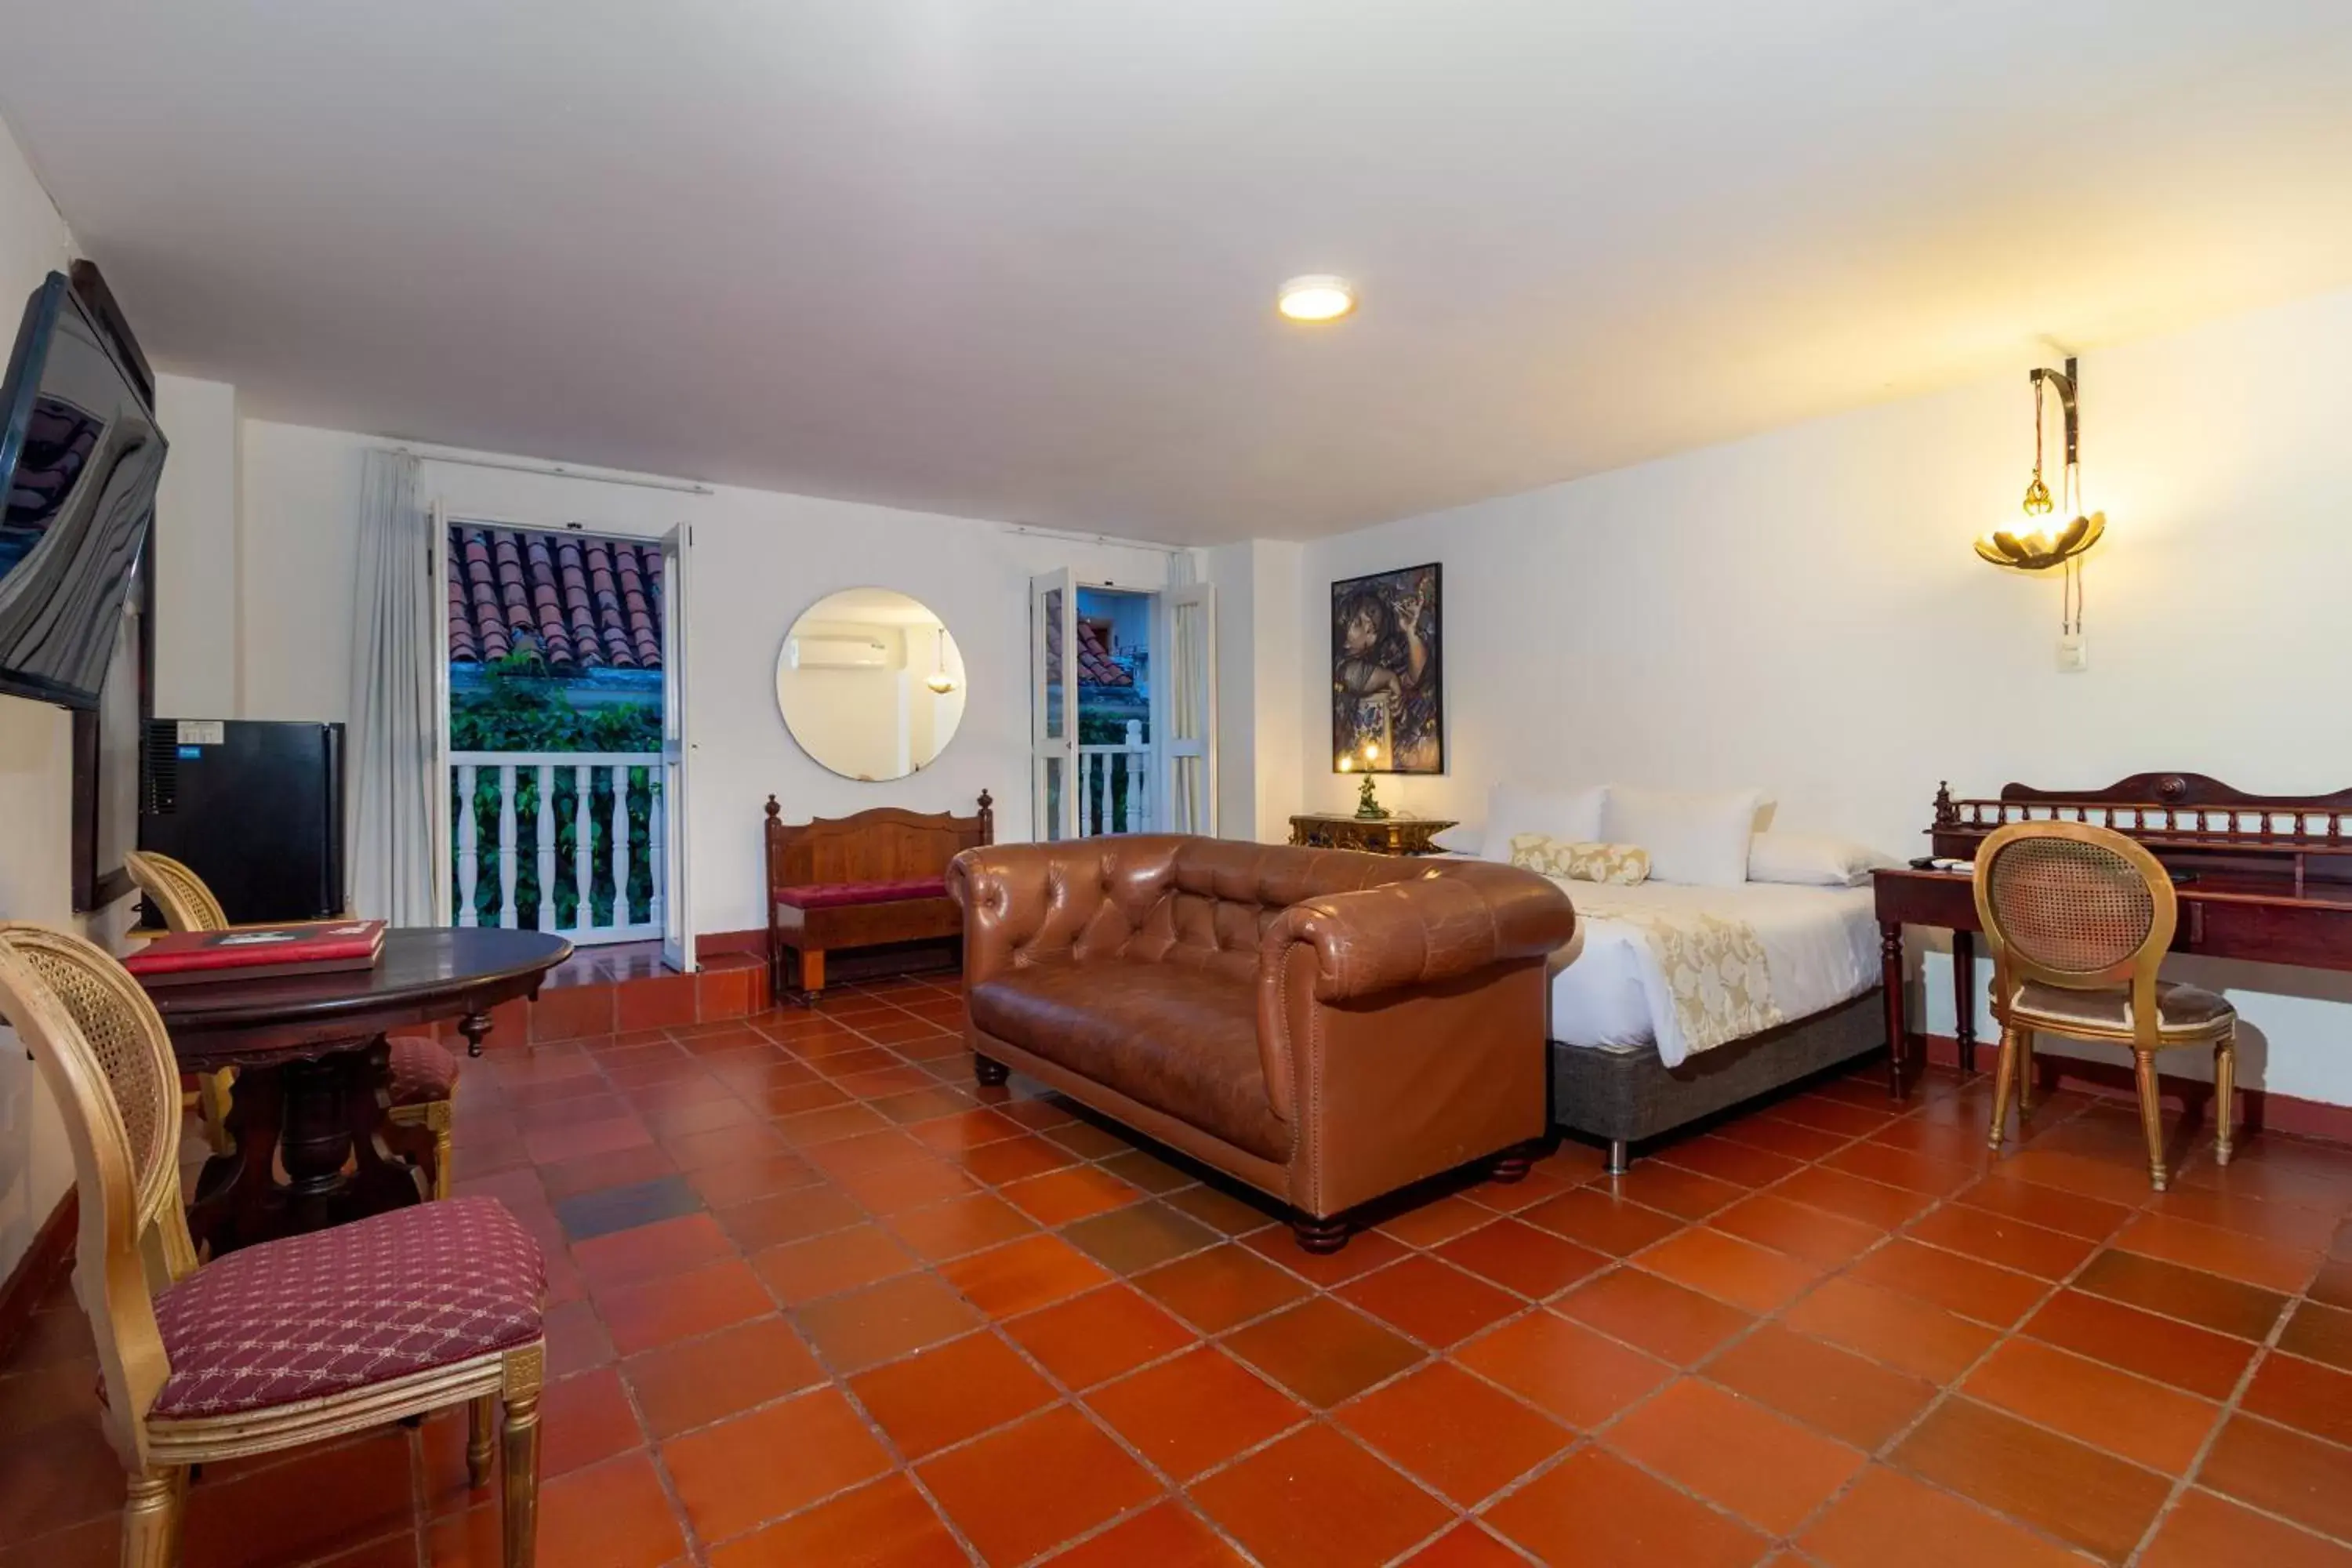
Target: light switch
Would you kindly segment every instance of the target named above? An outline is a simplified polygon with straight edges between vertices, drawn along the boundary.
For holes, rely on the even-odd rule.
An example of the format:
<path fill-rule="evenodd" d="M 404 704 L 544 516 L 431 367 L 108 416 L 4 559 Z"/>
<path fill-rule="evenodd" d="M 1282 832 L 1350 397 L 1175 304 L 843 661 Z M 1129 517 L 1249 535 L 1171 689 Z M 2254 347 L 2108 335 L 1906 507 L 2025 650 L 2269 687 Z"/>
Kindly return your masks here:
<path fill-rule="evenodd" d="M 2062 634 L 2057 646 L 2057 669 L 2063 673 L 2080 673 L 2087 670 L 2087 647 L 2084 635 L 2080 633 Z"/>

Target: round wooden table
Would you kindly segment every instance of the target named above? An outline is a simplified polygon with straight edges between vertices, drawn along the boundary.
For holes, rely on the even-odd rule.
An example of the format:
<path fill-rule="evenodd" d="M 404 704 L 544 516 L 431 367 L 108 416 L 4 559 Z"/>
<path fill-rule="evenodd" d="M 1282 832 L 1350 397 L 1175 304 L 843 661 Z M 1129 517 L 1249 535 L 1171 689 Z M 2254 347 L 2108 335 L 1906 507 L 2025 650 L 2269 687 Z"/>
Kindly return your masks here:
<path fill-rule="evenodd" d="M 192 1071 L 239 1070 L 229 1122 L 236 1148 L 206 1163 L 188 1217 L 192 1238 L 216 1256 L 254 1243 L 347 1221 L 421 1201 L 415 1167 L 387 1152 L 380 1139 L 388 1072 L 387 1033 L 453 1019 L 478 1057 L 498 1004 L 536 994 L 547 972 L 571 955 L 571 943 L 551 934 L 495 929 L 403 928 L 387 931 L 381 958 L 372 969 L 241 981 L 231 979 L 152 989 L 181 1067 Z"/>

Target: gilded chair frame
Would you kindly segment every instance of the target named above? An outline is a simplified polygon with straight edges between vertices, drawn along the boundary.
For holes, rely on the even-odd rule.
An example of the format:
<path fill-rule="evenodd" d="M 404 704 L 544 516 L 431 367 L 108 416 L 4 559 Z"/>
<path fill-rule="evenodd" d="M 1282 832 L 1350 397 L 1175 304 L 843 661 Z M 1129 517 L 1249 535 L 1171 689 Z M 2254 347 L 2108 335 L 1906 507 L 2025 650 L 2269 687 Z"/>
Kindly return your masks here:
<path fill-rule="evenodd" d="M 2179 899 L 2168 868 L 2144 844 L 2114 829 L 2082 822 L 2040 820 L 2008 824 L 1986 837 L 1974 856 L 1973 897 L 1994 963 L 1992 1010 L 2002 1033 L 1988 1142 L 2000 1150 L 2013 1084 L 2021 1123 L 2030 1112 L 2033 1035 L 2038 1031 L 2127 1047 L 2132 1053 L 2151 1182 L 2159 1192 L 2167 1187 L 2156 1055 L 2163 1049 L 2210 1044 L 2215 1058 L 2216 1162 L 2226 1165 L 2231 1155 L 2231 1117 L 2235 1068 L 2233 1011 L 2194 1027 L 2164 1029 L 2158 987 L 2160 966 L 2178 930 Z M 2084 971 L 2055 968 L 2035 962 L 2011 942 L 1990 884 L 2000 854 L 2024 839 L 2084 843 L 2117 857 L 2138 872 L 2152 904 L 2147 930 L 2128 956 L 2098 970 Z M 2128 992 L 2127 1026 L 2105 1027 L 2084 1019 L 2039 1013 L 2021 1004 L 2021 992 L 2029 981 L 2072 992 Z"/>
<path fill-rule="evenodd" d="M 125 854 L 125 868 L 137 888 L 153 902 L 171 932 L 222 931 L 230 928 L 225 910 L 201 877 L 184 863 L 155 851 L 130 851 Z M 432 1150 L 431 1196 L 437 1200 L 448 1198 L 452 1191 L 454 1157 L 454 1107 L 448 1099 L 388 1108 L 385 1120 L 396 1126 L 421 1130 Z M 217 1156 L 233 1152 L 236 1142 L 228 1127 L 235 1068 L 199 1075 L 198 1102 L 208 1142 Z"/>
<path fill-rule="evenodd" d="M 153 1310 L 155 1296 L 200 1268 L 184 1219 L 178 1167 L 178 1070 L 162 1019 L 136 981 L 104 952 L 83 939 L 28 922 L 0 921 L 0 1012 L 35 1058 L 65 1122 L 79 1193 L 74 1290 L 93 1328 L 105 1399 L 105 1429 L 129 1475 L 121 1561 L 124 1568 L 175 1568 L 189 1467 L 317 1442 L 466 1402 L 469 1409 L 468 1474 L 476 1486 L 488 1481 L 499 1406 L 503 1404 L 505 1568 L 530 1568 L 535 1557 L 539 1394 L 544 1377 L 544 1338 L 373 1385 L 272 1407 L 201 1417 L 157 1417 L 149 1413 L 173 1371 Z M 113 1066 L 91 1042 L 93 1030 L 109 1042 Z"/>

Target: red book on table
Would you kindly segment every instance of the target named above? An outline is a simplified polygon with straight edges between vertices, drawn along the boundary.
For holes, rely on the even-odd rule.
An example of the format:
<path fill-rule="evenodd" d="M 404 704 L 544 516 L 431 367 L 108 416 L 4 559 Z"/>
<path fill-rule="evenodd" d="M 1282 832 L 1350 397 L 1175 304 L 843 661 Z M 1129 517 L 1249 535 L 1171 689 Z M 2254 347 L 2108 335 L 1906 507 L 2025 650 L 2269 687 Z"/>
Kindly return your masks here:
<path fill-rule="evenodd" d="M 124 966 L 145 985 L 152 987 L 233 979 L 242 980 L 372 968 L 381 953 L 386 926 L 381 920 L 294 922 L 277 926 L 243 927 L 228 931 L 178 932 L 157 938 L 123 960 Z"/>

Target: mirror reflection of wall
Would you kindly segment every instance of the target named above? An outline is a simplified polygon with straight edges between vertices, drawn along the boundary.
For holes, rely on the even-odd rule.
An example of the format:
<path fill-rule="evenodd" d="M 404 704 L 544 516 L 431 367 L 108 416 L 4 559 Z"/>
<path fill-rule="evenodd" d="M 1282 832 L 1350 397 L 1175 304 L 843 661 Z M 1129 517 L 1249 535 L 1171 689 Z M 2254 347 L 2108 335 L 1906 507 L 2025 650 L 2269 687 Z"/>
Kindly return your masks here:
<path fill-rule="evenodd" d="M 967 689 L 963 662 L 954 639 L 933 612 L 910 596 L 886 588 L 856 588 L 830 595 L 812 605 L 795 621 L 780 654 L 775 682 L 780 710 L 793 736 L 813 759 L 836 773 L 871 783 L 899 779 L 930 763 L 952 739 L 963 714 Z"/>

